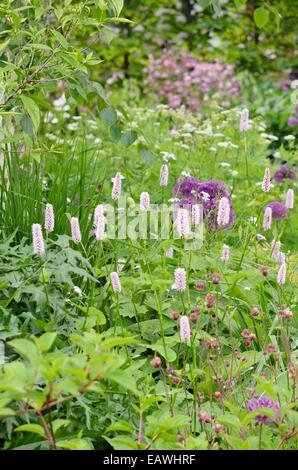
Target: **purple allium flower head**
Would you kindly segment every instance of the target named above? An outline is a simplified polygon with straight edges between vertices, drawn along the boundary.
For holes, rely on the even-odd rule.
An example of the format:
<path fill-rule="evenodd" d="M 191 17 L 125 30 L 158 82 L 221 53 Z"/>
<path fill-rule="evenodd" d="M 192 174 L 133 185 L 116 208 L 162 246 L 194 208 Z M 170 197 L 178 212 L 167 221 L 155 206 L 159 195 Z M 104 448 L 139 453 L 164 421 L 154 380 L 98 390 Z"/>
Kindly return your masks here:
<path fill-rule="evenodd" d="M 274 201 L 272 202 L 266 206 L 265 210 L 269 207 L 272 211 L 272 218 L 275 219 L 280 220 L 284 218 L 286 214 L 287 210 L 287 209 L 284 204 L 278 201 Z"/>
<path fill-rule="evenodd" d="M 195 176 L 178 179 L 175 185 L 173 188 L 173 196 L 179 198 L 178 206 L 190 209 L 193 204 L 202 204 L 203 208 L 203 217 L 207 224 L 209 230 L 217 230 L 219 227 L 217 223 L 217 208 L 219 200 L 224 197 L 228 200 L 230 208 L 230 212 L 228 224 L 223 228 L 228 228 L 232 226 L 234 221 L 235 215 L 232 209 L 232 203 L 226 187 L 222 181 L 216 180 L 210 180 L 206 182 L 200 182 L 196 176 Z"/>
<path fill-rule="evenodd" d="M 280 405 L 279 403 L 274 401 L 267 397 L 256 397 L 258 398 L 251 399 L 247 404 L 247 408 L 248 412 L 251 412 L 260 409 L 265 408 L 263 409 L 267 408 L 273 411 L 275 415 L 275 419 L 271 419 L 271 418 L 261 413 L 255 417 L 255 420 L 260 423 L 272 423 L 278 420 L 279 418 L 280 409 Z"/>
<path fill-rule="evenodd" d="M 296 174 L 294 170 L 292 169 L 287 165 L 283 165 L 274 173 L 273 178 L 277 183 L 279 183 L 283 182 L 284 179 L 290 179 L 294 181 L 296 180 Z"/>

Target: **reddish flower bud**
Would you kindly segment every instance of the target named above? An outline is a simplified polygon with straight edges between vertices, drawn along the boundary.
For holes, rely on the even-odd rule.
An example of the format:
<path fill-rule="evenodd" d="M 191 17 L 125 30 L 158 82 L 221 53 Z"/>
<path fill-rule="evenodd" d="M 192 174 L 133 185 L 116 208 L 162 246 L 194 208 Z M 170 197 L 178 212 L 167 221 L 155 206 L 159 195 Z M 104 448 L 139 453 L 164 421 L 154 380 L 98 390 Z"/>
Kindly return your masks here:
<path fill-rule="evenodd" d="M 215 306 L 216 300 L 215 296 L 211 293 L 208 293 L 205 297 L 205 304 L 208 309 L 211 308 L 213 308 Z"/>
<path fill-rule="evenodd" d="M 216 273 L 214 273 L 213 275 L 212 273 L 211 279 L 213 284 L 215 285 L 219 284 L 220 280 L 220 275 Z"/>
<path fill-rule="evenodd" d="M 161 364 L 161 360 L 160 357 L 157 356 L 153 358 L 150 362 L 151 366 L 155 368 L 159 368 Z"/>
<path fill-rule="evenodd" d="M 257 308 L 259 307 L 253 307 L 250 311 L 251 316 L 255 317 L 259 315 L 260 313 L 259 309 Z"/>
<path fill-rule="evenodd" d="M 197 291 L 201 292 L 205 290 L 205 286 L 204 282 L 201 282 L 201 281 L 197 283 L 195 287 Z"/>
<path fill-rule="evenodd" d="M 169 315 L 170 319 L 173 320 L 178 320 L 180 316 L 180 313 L 178 311 L 172 310 Z"/>
<path fill-rule="evenodd" d="M 214 391 L 214 395 L 215 399 L 219 399 L 221 396 L 221 392 L 220 391 L 216 391 L 215 393 Z"/>
<path fill-rule="evenodd" d="M 208 415 L 206 411 L 200 410 L 202 411 L 199 411 L 198 415 L 199 419 L 203 422 L 207 422 L 205 421 L 208 419 Z"/>

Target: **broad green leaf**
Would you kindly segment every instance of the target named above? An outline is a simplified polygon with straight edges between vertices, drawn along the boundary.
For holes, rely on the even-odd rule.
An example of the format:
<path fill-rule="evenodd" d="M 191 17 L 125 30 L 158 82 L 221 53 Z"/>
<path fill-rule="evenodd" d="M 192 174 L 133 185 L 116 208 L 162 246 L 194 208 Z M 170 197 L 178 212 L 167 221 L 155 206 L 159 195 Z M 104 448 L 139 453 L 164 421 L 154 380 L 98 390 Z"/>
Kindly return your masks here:
<path fill-rule="evenodd" d="M 121 138 L 121 142 L 127 147 L 133 144 L 137 138 L 138 137 L 136 131 L 128 131 L 124 133 L 123 133 Z"/>
<path fill-rule="evenodd" d="M 116 121 L 117 119 L 117 114 L 115 110 L 113 108 L 109 107 L 103 109 L 100 114 L 101 119 L 105 122 L 105 124 L 112 126 Z"/>
<path fill-rule="evenodd" d="M 57 332 L 47 332 L 38 338 L 36 337 L 33 338 L 35 342 L 39 348 L 40 352 L 46 352 L 50 349 L 56 338 L 57 334 Z"/>
<path fill-rule="evenodd" d="M 36 346 L 33 342 L 26 339 L 17 339 L 10 341 L 8 344 L 12 346 L 18 353 L 26 358 L 35 365 L 39 360 L 39 356 L 38 351 Z"/>
<path fill-rule="evenodd" d="M 23 103 L 25 109 L 29 115 L 36 131 L 38 128 L 40 124 L 40 111 L 38 106 L 33 99 L 28 97 L 29 96 L 21 95 L 20 97 Z"/>
<path fill-rule="evenodd" d="M 98 326 L 99 325 L 103 325 L 106 324 L 106 319 L 102 311 L 96 308 L 91 306 L 89 307 L 81 306 L 77 305 L 77 309 L 78 308 L 89 316 L 92 317 L 92 316 L 96 317 Z"/>
<path fill-rule="evenodd" d="M 254 20 L 254 21 L 257 27 L 261 29 L 262 28 L 268 23 L 269 19 L 269 11 L 266 9 L 262 7 L 255 9 L 253 16 Z"/>
<path fill-rule="evenodd" d="M 78 439 L 64 440 L 56 442 L 57 447 L 60 448 L 70 450 L 92 450 L 92 448 L 88 442 L 86 440 L 77 438 Z"/>
<path fill-rule="evenodd" d="M 39 434 L 39 435 L 44 436 L 45 434 L 43 427 L 37 424 L 23 424 L 25 425 L 21 425 L 14 429 L 14 431 L 19 432 L 24 432 L 22 431 L 29 432 Z"/>
<path fill-rule="evenodd" d="M 63 35 L 59 32 L 53 29 L 52 28 L 52 33 L 57 41 L 61 44 L 62 47 L 67 50 L 69 47 L 69 45 L 67 41 Z"/>

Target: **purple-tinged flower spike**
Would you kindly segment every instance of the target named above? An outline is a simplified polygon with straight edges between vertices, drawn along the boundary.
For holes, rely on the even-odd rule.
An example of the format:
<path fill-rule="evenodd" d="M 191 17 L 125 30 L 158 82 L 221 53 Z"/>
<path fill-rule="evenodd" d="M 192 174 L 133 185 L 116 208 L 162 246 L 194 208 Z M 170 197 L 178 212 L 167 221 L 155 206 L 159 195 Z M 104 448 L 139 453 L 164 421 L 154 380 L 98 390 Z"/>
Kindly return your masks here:
<path fill-rule="evenodd" d="M 245 132 L 249 130 L 249 110 L 245 108 L 245 109 L 242 110 L 240 118 L 240 132 Z"/>
<path fill-rule="evenodd" d="M 266 168 L 265 171 L 262 184 L 262 190 L 265 192 L 269 192 L 270 188 L 270 168 Z"/>
<path fill-rule="evenodd" d="M 173 247 L 169 247 L 166 251 L 165 256 L 169 258 L 173 258 L 173 256 L 174 252 Z"/>
<path fill-rule="evenodd" d="M 148 192 L 142 192 L 140 196 L 140 211 L 145 212 L 147 212 L 150 208 L 150 196 Z"/>
<path fill-rule="evenodd" d="M 103 216 L 99 216 L 97 219 L 96 231 L 95 232 L 96 240 L 99 241 L 103 240 L 105 235 L 105 219 Z"/>
<path fill-rule="evenodd" d="M 79 222 L 78 218 L 74 217 L 72 217 L 71 220 L 71 229 L 72 239 L 76 245 L 80 243 L 82 239 Z"/>
<path fill-rule="evenodd" d="M 288 189 L 286 196 L 285 208 L 286 207 L 288 209 L 293 209 L 294 205 L 294 193 L 293 189 Z"/>
<path fill-rule="evenodd" d="M 182 268 L 177 268 L 175 271 L 175 281 L 174 288 L 179 292 L 184 292 L 186 289 L 186 273 L 184 269 Z"/>
<path fill-rule="evenodd" d="M 32 227 L 33 248 L 33 252 L 39 256 L 41 256 L 45 253 L 45 249 L 42 231 L 42 228 L 40 224 L 33 224 Z"/>
<path fill-rule="evenodd" d="M 177 214 L 175 222 L 175 227 L 179 236 L 181 237 L 185 237 L 189 235 L 190 233 L 189 217 L 189 213 L 187 209 L 179 208 Z"/>
<path fill-rule="evenodd" d="M 189 318 L 188 317 L 184 315 L 185 316 L 181 316 L 180 321 L 180 338 L 182 342 L 186 342 L 190 340 L 191 338 L 191 331 L 190 327 Z"/>
<path fill-rule="evenodd" d="M 277 260 L 279 264 L 280 265 L 284 264 L 286 261 L 286 257 L 285 253 L 284 253 L 280 251 L 278 256 Z"/>
<path fill-rule="evenodd" d="M 122 182 L 121 180 L 121 176 L 120 172 L 117 172 L 114 178 L 113 184 L 112 195 L 112 199 L 115 200 L 119 200 L 121 195 L 121 186 Z"/>
<path fill-rule="evenodd" d="M 274 260 L 278 261 L 280 257 L 280 253 L 281 243 L 282 242 L 273 240 L 271 244 L 272 252 L 272 256 L 270 257 Z"/>
<path fill-rule="evenodd" d="M 192 208 L 192 223 L 196 226 L 197 226 L 203 223 L 203 209 L 202 205 L 198 204 L 193 204 L 191 210 Z"/>
<path fill-rule="evenodd" d="M 266 231 L 270 229 L 271 228 L 272 218 L 272 208 L 267 206 L 265 210 L 263 222 L 263 229 Z"/>
<path fill-rule="evenodd" d="M 275 415 L 275 420 L 263 414 L 259 414 L 254 419 L 260 423 L 271 423 L 276 421 L 279 419 L 280 407 L 279 403 L 272 400 L 267 397 L 256 397 L 258 398 L 251 399 L 247 404 L 247 411 L 252 412 L 259 409 L 263 409 L 267 408 L 273 410 Z"/>
<path fill-rule="evenodd" d="M 230 255 L 230 248 L 229 246 L 224 244 L 222 249 L 221 260 L 221 261 L 225 262 L 229 261 Z"/>
<path fill-rule="evenodd" d="M 277 283 L 280 285 L 284 285 L 286 280 L 286 264 L 284 261 L 280 266 L 277 276 Z"/>
<path fill-rule="evenodd" d="M 110 276 L 111 280 L 111 282 L 114 293 L 118 293 L 117 294 L 121 293 L 121 285 L 119 276 L 117 272 L 111 272 Z"/>
<path fill-rule="evenodd" d="M 102 204 L 95 206 L 94 215 L 94 226 L 97 227 L 98 218 L 100 217 L 104 217 L 105 206 Z"/>
<path fill-rule="evenodd" d="M 45 214 L 45 224 L 44 224 L 46 232 L 49 233 L 53 231 L 54 231 L 54 212 L 52 204 L 48 204 L 46 205 Z"/>
<path fill-rule="evenodd" d="M 217 217 L 217 222 L 219 226 L 225 226 L 229 223 L 230 215 L 230 204 L 229 200 L 225 197 L 222 197 L 219 202 L 218 212 Z"/>
<path fill-rule="evenodd" d="M 163 164 L 161 167 L 160 172 L 160 186 L 166 187 L 168 185 L 168 181 L 169 171 L 168 166 L 167 164 Z"/>

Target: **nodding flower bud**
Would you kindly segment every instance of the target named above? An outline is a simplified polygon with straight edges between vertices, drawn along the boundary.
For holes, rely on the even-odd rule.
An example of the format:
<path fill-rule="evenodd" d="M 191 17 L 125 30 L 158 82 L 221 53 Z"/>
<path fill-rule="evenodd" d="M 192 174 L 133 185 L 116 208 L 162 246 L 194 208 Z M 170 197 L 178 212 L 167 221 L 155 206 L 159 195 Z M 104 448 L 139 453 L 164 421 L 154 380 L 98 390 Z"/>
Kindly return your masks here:
<path fill-rule="evenodd" d="M 277 275 L 277 283 L 280 285 L 284 285 L 286 280 L 286 264 L 285 262 L 281 264 Z"/>
<path fill-rule="evenodd" d="M 278 317 L 280 318 L 284 318 L 288 319 L 293 317 L 293 312 L 287 309 L 283 310 L 280 310 L 278 313 Z"/>
<path fill-rule="evenodd" d="M 161 167 L 160 172 L 160 186 L 164 186 L 164 187 L 168 185 L 168 177 L 169 173 L 168 166 L 167 164 L 163 164 Z"/>
<path fill-rule="evenodd" d="M 182 342 L 187 342 L 191 337 L 191 333 L 189 321 L 188 317 L 184 315 L 185 316 L 181 316 L 180 321 L 180 338 Z"/>
<path fill-rule="evenodd" d="M 211 293 L 207 293 L 207 295 L 205 297 L 205 304 L 208 309 L 213 308 L 215 306 L 216 300 L 215 296 Z"/>
<path fill-rule="evenodd" d="M 222 248 L 221 259 L 221 261 L 225 262 L 229 261 L 230 255 L 230 248 L 229 246 L 224 244 Z"/>
<path fill-rule="evenodd" d="M 166 251 L 165 256 L 169 258 L 172 258 L 174 253 L 173 247 L 169 247 Z"/>
<path fill-rule="evenodd" d="M 174 311 L 174 310 L 170 312 L 169 316 L 171 320 L 178 320 L 180 316 L 180 312 L 178 311 Z"/>
<path fill-rule="evenodd" d="M 151 366 L 155 368 L 159 368 L 161 364 L 161 360 L 160 357 L 157 356 L 153 358 L 150 362 Z"/>
<path fill-rule="evenodd" d="M 269 276 L 268 275 L 268 267 L 264 266 L 261 266 L 260 269 L 260 273 L 265 277 Z"/>
<path fill-rule="evenodd" d="M 213 273 L 211 276 L 212 283 L 215 285 L 219 284 L 220 282 L 220 275 L 217 273 Z"/>
<path fill-rule="evenodd" d="M 270 188 L 270 168 L 266 168 L 265 171 L 262 183 L 262 190 L 265 192 L 269 192 Z"/>
<path fill-rule="evenodd" d="M 140 196 L 140 211 L 145 212 L 147 212 L 150 208 L 150 196 L 148 192 L 142 192 Z"/>
<path fill-rule="evenodd" d="M 197 226 L 203 223 L 203 206 L 199 204 L 194 204 L 191 209 L 192 213 L 192 223 L 196 226 Z"/>
<path fill-rule="evenodd" d="M 195 289 L 199 292 L 203 292 L 205 289 L 205 283 L 201 281 L 199 282 L 197 282 L 195 286 Z"/>
<path fill-rule="evenodd" d="M 179 292 L 184 292 L 186 289 L 186 273 L 184 269 L 182 268 L 177 268 L 175 271 L 175 281 L 174 288 Z"/>
<path fill-rule="evenodd" d="M 96 240 L 99 241 L 103 240 L 104 239 L 105 231 L 105 219 L 103 216 L 99 216 L 97 219 L 96 232 L 95 231 Z"/>
<path fill-rule="evenodd" d="M 259 315 L 260 313 L 260 312 L 259 308 L 255 307 L 251 308 L 250 312 L 251 316 L 255 317 Z"/>
<path fill-rule="evenodd" d="M 199 307 L 195 307 L 191 312 L 189 316 L 190 320 L 191 320 L 191 322 L 195 324 L 196 323 L 201 312 L 200 308 Z"/>
<path fill-rule="evenodd" d="M 217 217 L 217 222 L 219 226 L 225 226 L 229 223 L 230 215 L 230 205 L 229 201 L 226 197 L 222 197 L 219 202 L 218 212 Z"/>
<path fill-rule="evenodd" d="M 249 110 L 245 108 L 241 111 L 240 122 L 240 132 L 244 132 L 248 131 L 249 127 Z"/>
<path fill-rule="evenodd" d="M 292 209 L 294 206 L 294 193 L 293 189 L 288 189 L 286 196 L 285 208 L 286 207 L 288 209 Z"/>
<path fill-rule="evenodd" d="M 111 272 L 110 276 L 111 280 L 111 282 L 114 293 L 121 293 L 121 285 L 119 277 L 117 272 Z"/>
<path fill-rule="evenodd" d="M 44 224 L 46 232 L 49 233 L 53 231 L 54 231 L 54 213 L 52 204 L 48 204 L 46 205 L 45 214 L 45 224 Z"/>
<path fill-rule="evenodd" d="M 175 221 L 175 225 L 177 232 L 180 237 L 185 237 L 190 234 L 189 218 L 189 214 L 187 210 L 188 209 L 179 208 L 177 214 L 176 220 Z"/>
<path fill-rule="evenodd" d="M 200 420 L 200 421 L 205 422 L 206 422 L 207 418 L 208 420 L 208 415 L 206 411 L 201 410 L 200 412 L 199 410 L 198 416 Z"/>
<path fill-rule="evenodd" d="M 45 252 L 44 242 L 42 233 L 42 229 L 40 224 L 33 224 L 32 227 L 33 248 L 33 252 L 39 256 L 42 256 Z"/>
<path fill-rule="evenodd" d="M 112 195 L 112 199 L 115 200 L 119 200 L 121 195 L 121 186 L 122 182 L 121 180 L 121 176 L 120 172 L 117 172 L 114 178 L 113 184 Z"/>
<path fill-rule="evenodd" d="M 266 231 L 270 229 L 271 228 L 272 218 L 272 208 L 267 206 L 265 210 L 263 222 L 263 229 Z"/>
<path fill-rule="evenodd" d="M 75 244 L 79 244 L 80 243 L 82 238 L 81 235 L 80 227 L 78 218 L 74 217 L 72 217 L 71 220 L 71 230 L 72 238 Z"/>

